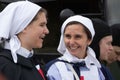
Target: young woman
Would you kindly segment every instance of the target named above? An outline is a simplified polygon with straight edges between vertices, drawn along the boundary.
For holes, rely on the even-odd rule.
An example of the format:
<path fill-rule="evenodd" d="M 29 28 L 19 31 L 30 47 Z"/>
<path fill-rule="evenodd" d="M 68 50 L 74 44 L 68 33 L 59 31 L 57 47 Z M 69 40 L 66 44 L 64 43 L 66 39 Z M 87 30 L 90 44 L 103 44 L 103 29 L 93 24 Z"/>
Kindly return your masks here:
<path fill-rule="evenodd" d="M 91 43 L 95 33 L 94 30 L 92 22 L 89 18 L 78 15 L 76 15 L 68 18 L 63 24 L 61 29 L 61 33 L 60 42 L 58 48 L 58 52 L 64 55 L 50 62 L 46 65 L 46 68 L 48 80 L 104 80 L 104 77 L 102 73 L 101 72 L 100 68 L 101 66 L 95 56 L 95 54 L 94 52 L 89 46 Z"/>
<path fill-rule="evenodd" d="M 46 10 L 41 7 L 40 6 L 28 1 L 17 1 L 19 2 L 14 2 L 9 4 L 0 14 L 0 23 L 1 21 L 0 30 L 0 42 L 3 42 L 4 44 L 4 48 L 0 50 L 0 71 L 4 76 L 7 80 L 45 80 L 44 73 L 42 73 L 41 66 L 42 65 L 38 64 L 37 65 L 32 62 L 34 61 L 29 58 L 32 57 L 34 53 L 33 50 L 33 48 L 41 48 L 42 46 L 43 40 L 45 37 L 49 32 L 46 25 L 47 24 L 47 20 L 46 16 L 47 14 Z"/>

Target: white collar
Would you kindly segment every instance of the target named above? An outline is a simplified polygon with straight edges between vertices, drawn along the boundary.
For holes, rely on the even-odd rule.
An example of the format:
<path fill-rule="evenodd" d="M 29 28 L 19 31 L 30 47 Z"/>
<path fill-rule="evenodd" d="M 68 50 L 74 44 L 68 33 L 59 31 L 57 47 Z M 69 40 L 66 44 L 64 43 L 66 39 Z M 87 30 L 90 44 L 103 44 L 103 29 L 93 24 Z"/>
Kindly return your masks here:
<path fill-rule="evenodd" d="M 100 68 L 101 66 L 98 60 L 96 59 L 94 51 L 89 47 L 87 51 L 87 56 L 83 59 L 79 59 L 76 57 L 70 54 L 68 50 L 66 50 L 66 51 L 61 58 L 65 59 L 69 62 L 73 62 L 73 63 L 85 61 L 87 68 L 90 68 L 91 64 L 92 63 L 98 67 Z"/>
<path fill-rule="evenodd" d="M 34 50 L 30 51 L 22 47 L 21 46 L 19 50 L 17 50 L 17 54 L 18 54 L 26 58 L 34 56 L 33 55 L 33 51 Z"/>

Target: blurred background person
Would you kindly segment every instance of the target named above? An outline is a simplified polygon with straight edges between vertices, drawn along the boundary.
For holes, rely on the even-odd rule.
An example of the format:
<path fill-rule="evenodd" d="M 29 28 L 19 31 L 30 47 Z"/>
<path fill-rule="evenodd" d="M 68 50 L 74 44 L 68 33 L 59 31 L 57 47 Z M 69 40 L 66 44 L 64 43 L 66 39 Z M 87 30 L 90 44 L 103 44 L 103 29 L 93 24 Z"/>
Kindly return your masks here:
<path fill-rule="evenodd" d="M 112 55 L 109 55 L 109 61 L 113 63 L 109 64 L 109 68 L 111 72 L 115 79 L 116 80 L 120 80 L 120 24 L 115 24 L 111 26 L 111 29 L 113 38 L 113 42 L 112 43 L 114 51 L 113 51 Z M 114 58 L 114 56 L 115 56 L 115 57 Z"/>
<path fill-rule="evenodd" d="M 114 51 L 117 55 L 117 61 L 119 61 L 120 63 L 120 24 L 115 24 L 111 26 L 112 33 L 113 39 L 112 46 L 113 44 Z"/>
<path fill-rule="evenodd" d="M 102 68 L 101 69 L 106 77 L 106 79 L 104 80 L 114 80 L 109 70 L 106 66 L 108 62 L 109 53 L 110 54 L 111 54 L 113 50 L 112 41 L 112 34 L 110 28 L 107 24 L 107 22 L 106 24 L 103 20 L 96 18 L 94 19 L 92 19 L 94 28 L 95 30 L 95 35 L 92 42 L 90 46 L 91 46 L 91 48 L 95 51 L 97 59 L 99 60 L 102 65 Z"/>

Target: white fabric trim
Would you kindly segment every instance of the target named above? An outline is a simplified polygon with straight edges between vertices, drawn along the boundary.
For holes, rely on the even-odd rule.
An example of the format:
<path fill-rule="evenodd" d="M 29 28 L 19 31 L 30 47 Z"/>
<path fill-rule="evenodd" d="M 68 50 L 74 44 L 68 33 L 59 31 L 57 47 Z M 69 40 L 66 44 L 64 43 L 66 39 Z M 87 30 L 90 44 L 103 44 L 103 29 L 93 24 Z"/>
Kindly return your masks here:
<path fill-rule="evenodd" d="M 10 44 L 10 48 L 14 62 L 17 63 L 17 55 L 16 51 L 20 48 L 21 44 L 18 38 L 16 37 L 18 36 L 15 36 L 11 38 L 9 44 Z"/>
<path fill-rule="evenodd" d="M 92 48 L 88 47 L 87 53 L 88 55 L 88 59 L 89 59 L 99 68 L 101 68 L 101 64 L 100 63 L 97 59 L 95 53 Z"/>
<path fill-rule="evenodd" d="M 33 52 L 35 51 L 32 50 L 30 51 L 23 47 L 19 47 L 21 48 L 17 50 L 17 54 L 18 54 L 26 58 L 32 57 L 33 56 Z"/>

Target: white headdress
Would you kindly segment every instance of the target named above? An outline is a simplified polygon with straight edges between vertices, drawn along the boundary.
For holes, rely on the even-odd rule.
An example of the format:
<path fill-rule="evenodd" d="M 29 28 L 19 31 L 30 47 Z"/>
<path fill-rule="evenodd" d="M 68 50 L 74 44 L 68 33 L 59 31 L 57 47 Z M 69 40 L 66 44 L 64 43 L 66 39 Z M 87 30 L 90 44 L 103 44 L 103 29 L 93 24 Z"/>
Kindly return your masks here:
<path fill-rule="evenodd" d="M 66 49 L 63 37 L 64 33 L 64 30 L 67 24 L 73 21 L 75 21 L 79 22 L 85 26 L 87 29 L 88 27 L 88 29 L 90 32 L 92 36 L 92 40 L 93 38 L 95 33 L 92 22 L 89 18 L 81 16 L 82 15 L 74 15 L 76 16 L 72 16 L 67 19 L 63 24 L 61 28 L 61 35 L 59 45 L 57 50 L 59 51 L 57 52 L 61 52 L 59 53 L 64 54 L 66 50 Z"/>
<path fill-rule="evenodd" d="M 11 52 L 12 52 L 12 56 L 15 63 L 17 62 L 17 58 L 16 51 L 20 48 L 21 44 L 19 40 L 16 35 L 17 34 L 19 33 L 27 27 L 27 26 L 32 20 L 41 8 L 41 7 L 31 2 L 27 1 L 17 1 L 19 2 L 14 2 L 9 4 L 0 14 L 0 39 L 4 38 L 5 39 L 10 39 L 9 43 Z M 1 43 L 1 39 L 0 41 Z"/>

